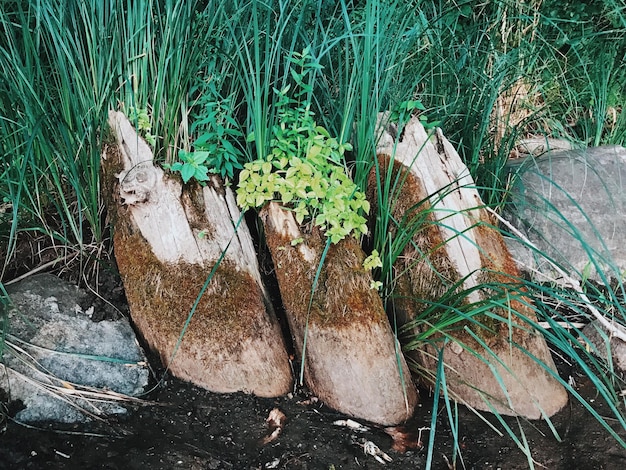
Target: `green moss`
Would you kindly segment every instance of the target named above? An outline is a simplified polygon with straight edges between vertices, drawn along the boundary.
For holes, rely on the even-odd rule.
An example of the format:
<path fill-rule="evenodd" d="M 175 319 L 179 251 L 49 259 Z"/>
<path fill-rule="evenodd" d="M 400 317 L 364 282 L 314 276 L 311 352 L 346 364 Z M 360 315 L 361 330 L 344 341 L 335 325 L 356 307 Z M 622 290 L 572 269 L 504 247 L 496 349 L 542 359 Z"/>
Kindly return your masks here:
<path fill-rule="evenodd" d="M 273 258 L 283 303 L 291 318 L 292 328 L 302 329 L 306 323 L 322 325 L 334 328 L 353 326 L 360 323 L 387 321 L 381 300 L 375 290 L 370 289 L 371 274 L 362 267 L 365 255 L 354 237 L 348 237 L 330 246 L 319 276 L 309 312 L 310 298 L 316 272 L 326 243 L 318 227 L 313 226 L 309 232 L 303 234 L 302 244 L 313 250 L 316 254 L 315 260 L 308 262 L 301 256 L 300 245 L 292 246 L 290 238 L 266 226 L 266 239 Z"/>
<path fill-rule="evenodd" d="M 210 271 L 210 267 L 206 268 L 188 263 L 164 264 L 155 257 L 144 238 L 127 223 L 117 225 L 115 236 L 115 254 L 124 284 L 133 319 L 142 332 L 155 335 L 146 339 L 152 347 L 161 351 L 171 351 L 181 332 L 194 303 Z M 189 341 L 210 345 L 217 342 L 224 353 L 237 353 L 242 342 L 256 335 L 260 327 L 259 320 L 267 318 L 259 286 L 249 274 L 239 271 L 227 262 L 222 262 L 199 303 L 186 333 Z"/>

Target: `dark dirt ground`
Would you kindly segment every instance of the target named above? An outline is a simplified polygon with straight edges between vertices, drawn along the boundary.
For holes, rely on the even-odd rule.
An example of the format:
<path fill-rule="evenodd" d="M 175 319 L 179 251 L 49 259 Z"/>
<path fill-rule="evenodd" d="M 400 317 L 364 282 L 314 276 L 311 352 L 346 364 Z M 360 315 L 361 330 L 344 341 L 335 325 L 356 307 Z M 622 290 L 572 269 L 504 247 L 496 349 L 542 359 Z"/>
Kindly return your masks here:
<path fill-rule="evenodd" d="M 170 377 L 157 370 L 154 390 L 145 398 L 150 404 L 130 407 L 127 415 L 115 418 L 105 425 L 76 425 L 69 428 L 42 422 L 37 428 L 26 427 L 10 420 L 0 421 L 0 469 L 321 469 L 425 469 L 429 431 L 422 430 L 421 445 L 403 452 L 392 450 L 393 440 L 385 430 L 374 426 L 367 432 L 358 432 L 332 424 L 337 420 L 347 418 L 318 403 L 311 403 L 305 390 L 298 390 L 293 396 L 267 399 L 241 394 L 215 394 Z M 626 452 L 576 400 L 570 400 L 570 404 L 552 419 L 563 442 L 558 442 L 544 422 L 518 422 L 511 417 L 505 420 L 517 434 L 523 428 L 537 468 L 579 470 L 626 469 Z M 498 435 L 489 425 L 463 406 L 459 407 L 459 437 L 461 456 L 453 467 L 452 431 L 442 401 L 437 422 L 432 469 L 529 469 L 528 460 L 510 437 Z M 401 428 L 409 435 L 408 442 L 418 445 L 418 429 L 430 427 L 432 399 L 427 390 L 421 390 L 421 403 L 412 419 Z M 597 397 L 589 381 L 575 371 L 562 370 L 564 374 L 574 376 L 579 393 L 603 416 L 610 416 L 607 407 Z M 279 408 L 287 417 L 282 434 L 274 441 L 265 445 L 260 442 L 269 432 L 265 421 L 272 408 Z M 119 278 L 109 277 L 99 291 L 124 314 L 128 314 Z M 366 440 L 374 443 L 393 460 L 384 465 L 364 453 L 363 444 Z M 626 440 L 626 431 L 617 421 L 607 418 L 607 422 Z M 486 420 L 501 429 L 495 418 L 487 413 Z"/>
<path fill-rule="evenodd" d="M 303 396 L 264 399 L 242 394 L 214 394 L 174 379 L 167 379 L 148 397 L 157 404 L 133 409 L 126 416 L 112 421 L 108 427 L 91 429 L 109 437 L 86 435 L 84 425 L 64 429 L 75 434 L 61 433 L 58 425 L 41 425 L 42 429 L 29 429 L 9 421 L 0 438 L 0 469 L 267 469 L 423 469 L 426 461 L 426 449 L 414 449 L 402 453 L 391 450 L 392 440 L 382 429 L 372 428 L 369 432 L 357 433 L 333 424 L 334 420 L 345 418 L 320 404 L 298 405 Z M 538 468 L 556 469 L 626 469 L 626 452 L 577 403 L 573 403 L 553 419 L 556 427 L 563 437 L 563 443 L 557 443 L 544 423 L 524 423 L 524 428 Z M 461 451 L 465 467 L 457 460 L 457 468 L 478 469 L 529 469 L 527 460 L 509 437 L 501 437 L 469 411 L 461 407 L 459 411 Z M 452 438 L 445 411 L 438 418 L 433 469 L 448 469 L 447 461 L 452 461 Z M 283 433 L 273 442 L 263 446 L 260 441 L 268 432 L 265 422 L 269 412 L 277 406 L 287 417 Z M 412 433 L 430 424 L 431 401 L 426 399 L 412 420 L 403 427 Z M 371 440 L 394 460 L 384 465 L 364 453 L 359 440 Z M 588 396 L 593 391 L 581 381 L 580 391 Z M 421 440 L 426 443 L 430 434 L 425 430 Z M 515 420 L 507 419 L 514 428 Z"/>

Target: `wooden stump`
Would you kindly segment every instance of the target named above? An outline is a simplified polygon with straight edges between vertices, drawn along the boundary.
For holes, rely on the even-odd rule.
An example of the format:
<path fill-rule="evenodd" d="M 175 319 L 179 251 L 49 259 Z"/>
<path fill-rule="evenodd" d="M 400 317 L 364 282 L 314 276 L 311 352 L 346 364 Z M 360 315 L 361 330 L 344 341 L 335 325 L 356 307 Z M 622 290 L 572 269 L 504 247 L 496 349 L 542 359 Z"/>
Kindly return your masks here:
<path fill-rule="evenodd" d="M 457 283 L 462 283 L 458 291 L 467 290 L 466 303 L 479 302 L 495 294 L 489 290 L 474 288 L 486 283 L 498 283 L 511 293 L 509 308 L 496 309 L 504 320 L 500 321 L 482 315 L 482 319 L 491 329 L 477 327 L 466 320 L 446 333 L 451 339 L 444 348 L 443 358 L 449 392 L 458 400 L 480 410 L 491 411 L 490 404 L 498 413 L 524 416 L 533 419 L 553 415 L 567 403 L 567 393 L 550 372 L 540 365 L 539 360 L 556 375 L 555 367 L 543 336 L 529 328 L 523 319 L 537 320 L 527 298 L 521 298 L 515 279 L 519 279 L 519 272 L 508 251 L 501 235 L 492 225 L 472 179 L 455 150 L 438 129 L 430 140 L 418 119 L 413 118 L 407 125 L 401 138 L 396 142 L 389 129 L 382 135 L 377 151 L 380 170 L 384 174 L 392 164 L 392 180 L 402 181 L 393 197 L 392 216 L 398 221 L 423 220 L 423 225 L 414 235 L 395 265 L 396 271 L 405 274 L 398 279 L 396 294 L 396 311 L 403 324 L 413 320 L 425 310 L 425 305 L 438 300 Z M 426 372 L 425 379 L 432 383 L 437 369 L 438 347 L 425 343 L 422 348 L 409 354 Z M 434 336 L 441 346 L 445 335 L 439 334 Z M 372 203 L 378 199 L 372 191 L 368 197 Z M 417 328 L 412 333 L 418 335 L 421 329 Z"/>
<path fill-rule="evenodd" d="M 406 364 L 390 326 L 377 291 L 371 289 L 371 274 L 362 267 L 365 256 L 356 240 L 351 236 L 329 247 L 311 302 L 312 287 L 325 246 L 324 237 L 315 226 L 309 234 L 301 230 L 291 212 L 283 210 L 275 203 L 271 203 L 259 212 L 265 228 L 267 241 L 274 263 L 283 303 L 297 350 L 304 355 L 304 379 L 311 391 L 330 407 L 354 417 L 385 425 L 398 424 L 411 416 L 417 401 L 417 395 Z M 303 240 L 292 246 L 292 240 Z"/>
<path fill-rule="evenodd" d="M 114 229 L 114 251 L 125 289 L 133 321 L 150 347 L 158 354 L 174 375 L 215 392 L 245 391 L 261 396 L 278 396 L 289 392 L 292 384 L 291 370 L 282 335 L 261 280 L 252 240 L 244 222 L 234 231 L 239 214 L 232 191 L 215 177 L 204 188 L 197 184 L 182 186 L 179 178 L 167 175 L 152 162 L 153 156 L 149 147 L 136 133 L 123 114 L 111 111 L 109 122 L 117 142 L 106 146 L 103 153 L 104 191 Z M 225 249 L 226 254 L 201 298 L 176 354 L 172 357 L 191 310 L 206 280 Z"/>

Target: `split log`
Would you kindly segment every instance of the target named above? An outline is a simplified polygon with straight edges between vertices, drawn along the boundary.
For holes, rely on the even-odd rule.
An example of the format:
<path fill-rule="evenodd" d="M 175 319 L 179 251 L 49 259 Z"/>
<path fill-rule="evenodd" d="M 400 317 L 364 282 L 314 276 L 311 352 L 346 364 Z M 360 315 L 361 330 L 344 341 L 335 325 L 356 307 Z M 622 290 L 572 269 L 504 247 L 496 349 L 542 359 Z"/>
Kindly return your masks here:
<path fill-rule="evenodd" d="M 502 235 L 493 227 L 467 168 L 438 128 L 431 140 L 418 119 L 414 118 L 407 124 L 400 139 L 393 137 L 398 131 L 388 127 L 381 137 L 377 150 L 380 170 L 384 175 L 391 165 L 392 179 L 402 182 L 393 197 L 392 215 L 396 221 L 423 221 L 421 226 L 396 262 L 395 271 L 403 274 L 397 281 L 395 309 L 400 321 L 405 324 L 419 317 L 429 303 L 436 302 L 457 283 L 462 284 L 458 291 L 467 291 L 466 303 L 479 302 L 496 294 L 488 289 L 475 288 L 488 283 L 499 284 L 510 297 L 509 308 L 495 309 L 506 321 L 499 321 L 482 314 L 480 318 L 489 328 L 477 327 L 466 320 L 459 323 L 459 327 L 445 333 L 451 339 L 442 350 L 448 390 L 456 399 L 477 409 L 491 412 L 490 405 L 501 414 L 519 415 L 534 419 L 553 415 L 567 403 L 567 392 L 551 374 L 556 374 L 554 363 L 543 336 L 531 329 L 524 319 L 537 321 L 529 301 L 519 291 L 519 272 L 506 247 Z M 409 354 L 427 372 L 425 380 L 433 383 L 438 361 L 438 349 L 430 343 Z M 443 344 L 444 334 L 434 335 L 439 345 Z M 416 325 L 411 335 L 420 335 L 421 329 Z M 376 195 L 370 191 L 369 200 L 376 203 Z"/>
<path fill-rule="evenodd" d="M 304 379 L 310 390 L 330 407 L 354 417 L 385 425 L 397 424 L 411 417 L 417 401 L 417 395 L 398 342 L 393 333 L 377 291 L 371 288 L 372 274 L 363 267 L 365 256 L 358 242 L 352 237 L 348 237 L 329 248 L 317 281 L 314 281 L 325 246 L 325 239 L 316 226 L 306 231 L 297 224 L 291 212 L 282 209 L 274 202 L 261 209 L 260 216 L 264 224 L 267 243 L 273 259 L 280 291 L 297 351 L 304 355 Z M 292 241 L 299 239 L 303 241 L 292 246 Z"/>
<path fill-rule="evenodd" d="M 167 174 L 153 163 L 153 155 L 146 143 L 140 138 L 122 113 L 111 112 L 108 120 L 117 142 L 105 146 L 102 163 L 105 185 L 105 197 L 114 229 L 114 250 L 134 323 L 151 349 L 158 353 L 162 361 L 174 375 L 215 392 L 243 391 L 269 397 L 283 395 L 292 388 L 291 369 L 281 331 L 262 283 L 251 237 L 244 221 L 235 229 L 239 214 L 232 191 L 215 176 L 204 188 L 198 184 L 182 185 L 178 177 Z M 193 306 L 209 274 L 225 250 L 225 255 L 199 302 L 177 351 L 172 357 Z"/>

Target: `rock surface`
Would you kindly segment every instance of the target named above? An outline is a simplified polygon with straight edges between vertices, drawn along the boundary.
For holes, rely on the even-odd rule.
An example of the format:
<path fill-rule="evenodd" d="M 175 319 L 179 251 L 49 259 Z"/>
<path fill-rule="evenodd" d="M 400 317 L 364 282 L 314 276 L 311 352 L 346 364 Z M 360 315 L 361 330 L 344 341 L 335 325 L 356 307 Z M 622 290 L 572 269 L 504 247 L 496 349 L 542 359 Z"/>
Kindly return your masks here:
<path fill-rule="evenodd" d="M 596 320 L 586 325 L 582 330 L 582 334 L 594 354 L 602 358 L 603 360 L 608 361 L 610 351 L 611 363 L 614 368 L 623 374 L 626 373 L 626 343 L 617 337 L 598 321 Z M 622 332 L 626 332 L 626 328 L 618 324 L 612 325 Z"/>
<path fill-rule="evenodd" d="M 12 402 L 19 401 L 25 408 L 16 414 L 15 419 L 22 422 L 54 421 L 68 423 L 84 421 L 87 417 L 85 411 L 97 416 L 124 413 L 122 402 L 116 394 L 137 396 L 144 392 L 149 382 L 149 372 L 146 358 L 127 319 L 92 321 L 93 310 L 87 293 L 53 275 L 38 274 L 7 288 L 13 306 L 9 312 L 8 332 L 0 373 L 0 387 Z"/>
<path fill-rule="evenodd" d="M 599 270 L 609 277 L 621 278 L 626 269 L 626 245 L 623 241 L 623 235 L 626 231 L 626 199 L 625 195 L 626 183 L 626 148 L 617 146 L 607 146 L 580 150 L 566 150 L 549 152 L 541 157 L 512 160 L 509 164 L 510 169 L 517 177 L 510 191 L 510 201 L 507 205 L 506 216 L 540 251 L 550 256 L 570 274 L 580 278 L 597 278 Z M 521 243 L 507 240 L 509 248 L 523 270 L 536 270 L 551 277 L 558 277 L 548 262 Z"/>

